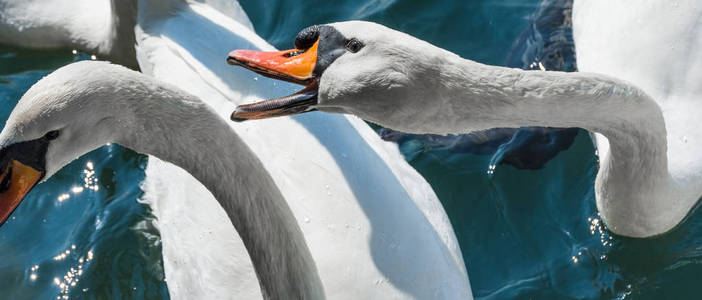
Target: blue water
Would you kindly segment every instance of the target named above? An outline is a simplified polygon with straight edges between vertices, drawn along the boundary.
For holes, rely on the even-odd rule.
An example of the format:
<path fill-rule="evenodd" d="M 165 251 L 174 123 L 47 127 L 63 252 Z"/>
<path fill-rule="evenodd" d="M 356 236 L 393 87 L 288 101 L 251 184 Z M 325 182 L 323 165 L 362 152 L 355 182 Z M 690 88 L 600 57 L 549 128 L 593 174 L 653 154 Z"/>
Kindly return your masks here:
<path fill-rule="evenodd" d="M 508 145 L 500 147 L 477 145 L 464 137 L 402 136 L 396 139 L 406 158 L 433 186 L 451 219 L 463 252 L 476 299 L 691 299 L 701 290 L 696 275 L 702 274 L 702 217 L 697 210 L 680 226 L 668 234 L 650 239 L 632 239 L 615 236 L 603 226 L 594 204 L 593 182 L 597 171 L 597 160 L 588 132 L 571 130 L 574 139 L 565 139 L 562 151 L 555 151 L 536 168 L 520 169 L 505 159 L 531 145 L 550 145 L 562 135 L 549 131 L 544 135 L 522 134 L 526 139 L 499 138 Z M 76 299 L 128 298 L 139 299 L 168 299 L 163 272 L 159 234 L 148 207 L 137 202 L 143 193 L 139 187 L 148 158 L 117 145 L 108 145 L 78 159 L 32 191 L 0 231 L 0 299 L 54 299 L 65 296 Z M 511 0 L 399 1 L 383 0 L 339 1 L 243 0 L 242 4 L 260 35 L 279 48 L 290 48 L 297 30 L 313 24 L 355 19 L 376 21 L 419 37 L 470 59 L 489 64 L 528 68 L 573 71 L 577 67 L 569 31 L 568 1 Z M 0 46 L 0 118 L 4 121 L 21 96 L 33 83 L 56 68 L 77 60 L 89 59 L 89 53 L 72 54 L 70 49 L 58 51 L 36 51 Z M 488 174 L 490 164 L 497 164 L 494 173 Z"/>

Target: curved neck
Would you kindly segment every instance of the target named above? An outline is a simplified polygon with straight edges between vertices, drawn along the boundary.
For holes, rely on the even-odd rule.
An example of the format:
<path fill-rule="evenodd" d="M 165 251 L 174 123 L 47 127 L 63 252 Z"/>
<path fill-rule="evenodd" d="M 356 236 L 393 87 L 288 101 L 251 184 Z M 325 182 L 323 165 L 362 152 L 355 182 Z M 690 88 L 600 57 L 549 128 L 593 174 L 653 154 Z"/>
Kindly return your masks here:
<path fill-rule="evenodd" d="M 551 127 L 578 127 L 602 134 L 608 139 L 612 155 L 616 157 L 625 154 L 631 160 L 645 161 L 667 171 L 667 148 L 665 122 L 658 104 L 642 91 L 629 83 L 602 75 L 589 73 L 573 73 L 542 71 L 529 71 L 484 65 L 463 59 L 460 68 L 446 68 L 441 80 L 448 88 L 439 96 L 445 103 L 446 113 L 459 124 L 463 123 L 467 130 L 456 130 L 466 132 L 475 128 L 474 123 L 485 128 L 534 126 Z M 463 91 L 461 97 L 454 97 L 456 89 Z"/>
<path fill-rule="evenodd" d="M 189 172 L 211 191 L 224 209 L 241 237 L 252 261 L 265 298 L 278 299 L 292 298 L 299 299 L 324 299 L 323 288 L 315 265 L 296 220 L 280 192 L 262 164 L 246 145 L 231 129 L 228 124 L 199 99 L 174 89 L 152 88 L 149 90 L 130 91 L 131 95 L 120 111 L 130 111 L 129 115 L 119 118 L 118 124 L 127 127 L 121 130 L 126 135 L 115 139 L 118 143 L 142 153 L 148 153 L 179 166 Z"/>
<path fill-rule="evenodd" d="M 598 74 L 530 71 L 483 65 L 475 62 L 458 58 L 449 58 L 448 64 L 441 66 L 439 79 L 433 83 L 442 87 L 437 96 L 440 102 L 438 110 L 443 117 L 429 120 L 427 128 L 439 129 L 437 133 L 463 133 L 490 128 L 531 126 L 552 127 L 577 127 L 601 134 L 608 140 L 598 143 L 600 156 L 600 170 L 597 175 L 596 186 L 598 206 L 611 229 L 618 233 L 635 236 L 661 229 L 669 225 L 651 225 L 651 219 L 661 219 L 661 213 L 667 211 L 664 193 L 670 188 L 670 176 L 668 171 L 666 129 L 661 109 L 656 102 L 638 88 L 626 82 Z"/>

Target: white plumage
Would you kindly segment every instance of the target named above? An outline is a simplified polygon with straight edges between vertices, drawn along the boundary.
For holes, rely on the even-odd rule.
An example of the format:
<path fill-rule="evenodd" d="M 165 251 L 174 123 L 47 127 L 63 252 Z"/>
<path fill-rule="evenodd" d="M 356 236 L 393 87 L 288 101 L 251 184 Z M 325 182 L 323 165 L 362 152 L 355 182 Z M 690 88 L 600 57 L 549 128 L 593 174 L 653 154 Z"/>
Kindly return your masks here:
<path fill-rule="evenodd" d="M 317 113 L 298 118 L 285 118 L 263 124 L 230 124 L 231 128 L 258 157 L 287 202 L 303 234 L 315 264 L 326 296 L 333 299 L 470 298 L 471 292 L 461 253 L 449 221 L 438 199 L 424 179 L 405 162 L 396 145 L 384 142 L 363 122 L 357 118 Z M 217 1 L 140 1 L 136 30 L 137 54 L 140 68 L 145 73 L 195 95 L 224 117 L 228 117 L 235 104 L 257 99 L 292 87 L 254 76 L 243 70 L 233 70 L 225 64 L 226 53 L 233 47 L 273 48 L 252 31 L 243 11 L 237 11 L 238 5 Z M 171 296 L 175 299 L 221 299 L 261 297 L 259 284 L 244 245 L 212 194 L 190 174 L 179 167 L 150 156 L 144 184 L 145 199 L 154 209 L 162 236 L 165 270 Z M 169 112 L 188 129 L 182 134 L 197 132 L 190 142 L 196 158 L 193 162 L 207 160 L 209 154 L 218 153 L 217 162 L 237 162 L 237 152 L 226 158 L 227 142 L 201 143 L 229 138 L 213 131 L 211 136 L 197 128 L 202 120 L 178 118 L 178 108 Z M 53 163 L 53 171 L 67 162 L 66 157 L 73 158 L 119 134 L 120 126 L 83 126 L 92 130 L 99 141 L 74 137 L 75 148 L 67 146 Z M 6 133 L 5 142 L 16 142 L 53 124 L 71 122 L 73 117 L 60 118 L 61 106 L 57 104 L 55 118 L 37 122 L 22 119 L 31 116 L 15 112 L 16 124 L 27 122 L 38 126 L 19 135 Z M 155 139 L 151 145 L 131 145 L 146 152 L 177 155 L 177 147 L 164 148 L 166 144 Z M 44 81 L 62 82 L 89 72 L 73 66 Z M 30 106 L 37 95 L 51 95 L 62 90 L 43 90 L 39 84 L 21 102 L 20 106 Z M 122 92 L 130 90 L 118 80 L 104 79 L 93 89 L 112 88 Z M 180 160 L 184 167 L 202 179 L 207 171 Z M 86 124 L 94 117 L 102 116 L 106 112 L 92 114 L 84 111 L 77 123 Z M 142 99 L 145 112 L 155 97 Z M 167 125 L 156 117 L 149 124 L 156 126 Z M 220 185 L 227 185 L 233 178 L 217 178 Z M 235 192 L 244 187 L 232 184 L 228 190 Z M 309 280 L 314 287 L 312 278 L 290 277 L 290 280 Z M 133 141 L 124 139 L 123 144 L 130 145 Z"/>
<path fill-rule="evenodd" d="M 374 23 L 355 21 L 329 24 L 347 39 L 357 39 L 366 45 L 359 52 L 341 55 L 323 71 L 320 78 L 317 110 L 354 114 L 387 127 L 413 133 L 462 133 L 498 127 L 544 126 L 555 127 L 580 127 L 598 133 L 597 143 L 600 159 L 600 168 L 596 181 L 597 206 L 605 222 L 612 231 L 626 236 L 645 237 L 664 233 L 681 222 L 702 194 L 702 162 L 698 154 L 702 144 L 697 118 L 702 109 L 700 105 L 702 74 L 701 6 L 693 1 L 680 1 L 673 3 L 641 2 L 635 6 L 598 1 L 576 2 L 574 9 L 574 29 L 580 73 L 527 71 L 485 65 L 468 60 L 415 38 Z"/>

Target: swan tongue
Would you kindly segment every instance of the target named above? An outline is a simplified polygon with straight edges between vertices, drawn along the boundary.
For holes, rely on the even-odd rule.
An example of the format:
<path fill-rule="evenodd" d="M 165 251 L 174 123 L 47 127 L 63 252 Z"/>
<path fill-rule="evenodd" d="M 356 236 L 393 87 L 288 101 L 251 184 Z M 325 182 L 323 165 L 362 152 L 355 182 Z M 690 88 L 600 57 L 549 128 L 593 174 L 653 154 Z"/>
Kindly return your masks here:
<path fill-rule="evenodd" d="M 304 89 L 292 95 L 238 106 L 231 116 L 231 120 L 238 122 L 254 119 L 262 119 L 297 114 L 317 110 L 313 107 L 317 104 L 317 84 L 314 83 Z"/>

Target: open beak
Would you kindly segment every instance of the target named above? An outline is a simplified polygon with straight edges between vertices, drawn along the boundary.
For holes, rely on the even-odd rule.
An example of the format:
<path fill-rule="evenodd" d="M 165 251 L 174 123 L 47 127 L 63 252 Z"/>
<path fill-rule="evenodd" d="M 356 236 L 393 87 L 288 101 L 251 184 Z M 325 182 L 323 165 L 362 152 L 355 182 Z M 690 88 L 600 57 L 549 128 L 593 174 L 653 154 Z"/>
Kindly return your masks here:
<path fill-rule="evenodd" d="M 317 52 L 319 39 L 310 48 L 305 50 L 295 49 L 271 52 L 248 50 L 236 50 L 231 52 L 226 60 L 229 64 L 242 66 L 259 74 L 271 78 L 307 86 L 304 89 L 292 95 L 263 101 L 256 103 L 238 106 L 230 119 L 238 122 L 253 119 L 259 119 L 296 114 L 315 110 L 314 106 L 317 104 L 318 81 L 314 74 L 317 61 Z"/>
<path fill-rule="evenodd" d="M 37 183 L 43 175 L 43 172 L 39 171 L 16 160 L 11 160 L 6 165 L 0 175 L 0 225 L 4 224 L 11 214 L 18 206 L 27 194 Z"/>

